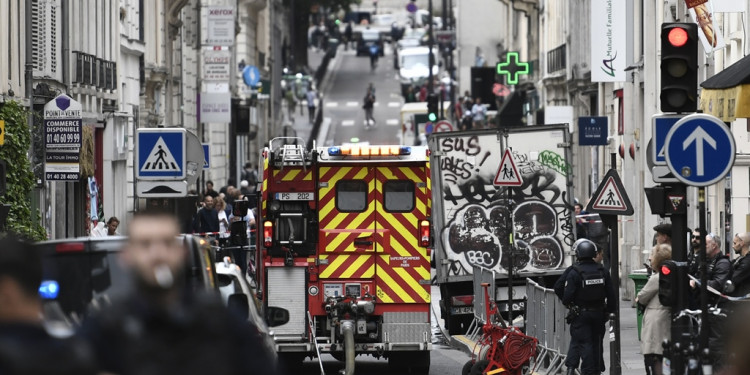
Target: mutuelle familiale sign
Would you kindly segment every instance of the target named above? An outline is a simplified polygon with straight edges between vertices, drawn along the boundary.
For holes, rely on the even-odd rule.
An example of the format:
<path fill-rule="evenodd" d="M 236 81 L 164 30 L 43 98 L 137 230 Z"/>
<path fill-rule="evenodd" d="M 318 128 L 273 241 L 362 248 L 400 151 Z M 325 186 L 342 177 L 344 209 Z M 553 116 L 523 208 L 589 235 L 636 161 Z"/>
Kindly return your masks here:
<path fill-rule="evenodd" d="M 80 177 L 80 149 L 82 142 L 82 108 L 81 104 L 65 94 L 62 94 L 45 104 L 43 113 L 44 137 L 46 154 L 45 159 L 45 179 L 56 181 L 78 181 Z"/>

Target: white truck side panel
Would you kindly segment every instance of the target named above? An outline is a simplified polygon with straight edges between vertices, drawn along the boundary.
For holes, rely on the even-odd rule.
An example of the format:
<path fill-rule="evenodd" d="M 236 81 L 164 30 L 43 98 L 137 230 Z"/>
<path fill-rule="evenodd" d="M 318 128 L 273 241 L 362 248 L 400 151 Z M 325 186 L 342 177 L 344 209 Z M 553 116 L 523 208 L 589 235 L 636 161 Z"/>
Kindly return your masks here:
<path fill-rule="evenodd" d="M 495 130 L 441 133 L 431 135 L 433 186 L 433 220 L 438 238 L 435 245 L 439 282 L 467 280 L 474 265 L 493 270 L 501 277 L 506 276 L 510 258 L 510 233 L 512 229 L 516 249 L 513 254 L 514 276 L 527 276 L 559 273 L 570 264 L 571 258 L 567 255 L 574 240 L 574 223 L 571 216 L 573 200 L 569 193 L 568 182 L 573 169 L 566 156 L 567 149 L 561 146 L 570 139 L 566 127 L 549 125 L 514 129 L 508 134 L 507 146 L 511 147 L 514 162 L 523 180 L 522 186 L 509 188 L 494 185 L 507 140 Z M 512 190 L 512 205 L 508 204 L 509 194 Z"/>

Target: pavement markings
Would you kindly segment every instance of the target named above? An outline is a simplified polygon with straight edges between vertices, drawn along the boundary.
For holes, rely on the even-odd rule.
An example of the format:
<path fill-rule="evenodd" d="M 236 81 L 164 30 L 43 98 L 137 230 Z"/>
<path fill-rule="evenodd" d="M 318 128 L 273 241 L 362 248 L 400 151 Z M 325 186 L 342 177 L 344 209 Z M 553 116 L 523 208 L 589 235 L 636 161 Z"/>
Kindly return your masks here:
<path fill-rule="evenodd" d="M 355 122 L 354 120 L 344 120 L 341 122 L 341 126 L 354 126 Z"/>
<path fill-rule="evenodd" d="M 350 107 L 359 105 L 359 102 L 355 102 L 357 101 L 353 102 L 346 102 L 346 106 Z"/>
<path fill-rule="evenodd" d="M 403 105 L 399 102 L 388 102 L 388 107 L 400 107 Z"/>
<path fill-rule="evenodd" d="M 399 124 L 399 120 L 397 119 L 390 119 L 386 120 L 386 125 L 393 126 L 397 126 Z"/>
<path fill-rule="evenodd" d="M 337 102 L 326 102 L 326 107 L 338 107 L 339 103 Z"/>

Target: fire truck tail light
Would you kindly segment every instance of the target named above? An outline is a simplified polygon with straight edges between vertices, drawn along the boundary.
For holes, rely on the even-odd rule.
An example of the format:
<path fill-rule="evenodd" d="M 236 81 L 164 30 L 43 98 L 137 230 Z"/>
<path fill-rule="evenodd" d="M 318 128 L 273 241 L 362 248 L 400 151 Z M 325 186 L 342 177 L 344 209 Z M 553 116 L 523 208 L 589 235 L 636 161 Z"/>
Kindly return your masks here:
<path fill-rule="evenodd" d="M 351 147 L 349 146 L 345 146 L 341 147 L 341 154 L 344 155 L 350 155 L 351 153 Z"/>
<path fill-rule="evenodd" d="M 271 247 L 273 243 L 273 225 L 272 221 L 265 221 L 263 226 L 263 230 L 264 246 L 267 247 Z"/>
<path fill-rule="evenodd" d="M 430 246 L 431 240 L 431 226 L 429 220 L 421 220 L 419 224 L 419 246 L 424 247 Z"/>

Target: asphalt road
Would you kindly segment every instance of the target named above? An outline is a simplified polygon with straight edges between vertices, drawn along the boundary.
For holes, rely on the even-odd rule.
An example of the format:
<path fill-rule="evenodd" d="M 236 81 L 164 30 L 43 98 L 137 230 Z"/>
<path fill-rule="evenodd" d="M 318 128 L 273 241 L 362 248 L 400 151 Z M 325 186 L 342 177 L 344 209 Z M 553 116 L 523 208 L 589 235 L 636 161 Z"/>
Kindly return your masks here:
<path fill-rule="evenodd" d="M 332 120 L 324 146 L 348 143 L 366 142 L 374 145 L 399 144 L 398 135 L 401 129 L 399 115 L 403 100 L 400 94 L 400 87 L 396 71 L 393 67 L 393 56 L 390 50 L 390 46 L 386 46 L 386 55 L 380 58 L 375 70 L 371 72 L 369 57 L 365 56 L 357 57 L 351 48 L 346 52 L 342 45 L 338 51 L 338 57 L 329 68 L 330 82 L 324 93 L 325 97 L 324 112 L 326 117 Z M 376 126 L 365 130 L 364 121 L 363 99 L 370 81 L 374 84 L 376 91 L 376 101 L 374 111 Z"/>

